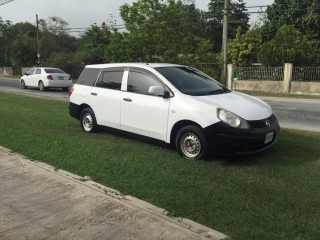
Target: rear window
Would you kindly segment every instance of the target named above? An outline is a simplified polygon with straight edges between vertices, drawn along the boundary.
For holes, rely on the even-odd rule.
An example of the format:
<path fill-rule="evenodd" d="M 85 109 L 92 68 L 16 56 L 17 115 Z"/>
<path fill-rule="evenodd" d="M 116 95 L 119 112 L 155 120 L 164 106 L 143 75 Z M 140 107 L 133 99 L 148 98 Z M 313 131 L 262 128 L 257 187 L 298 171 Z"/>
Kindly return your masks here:
<path fill-rule="evenodd" d="M 100 69 L 96 68 L 85 68 L 80 75 L 78 79 L 77 84 L 89 86 L 93 86 L 95 83 L 97 79 L 100 72 Z"/>
<path fill-rule="evenodd" d="M 60 73 L 65 74 L 65 72 L 63 70 L 59 69 L 52 69 L 46 68 L 43 70 L 47 73 Z"/>

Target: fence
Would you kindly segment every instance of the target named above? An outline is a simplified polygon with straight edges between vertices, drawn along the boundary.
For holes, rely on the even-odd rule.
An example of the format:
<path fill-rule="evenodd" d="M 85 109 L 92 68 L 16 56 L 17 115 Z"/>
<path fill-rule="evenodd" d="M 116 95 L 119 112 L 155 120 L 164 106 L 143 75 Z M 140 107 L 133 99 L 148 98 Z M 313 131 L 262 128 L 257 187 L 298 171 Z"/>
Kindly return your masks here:
<path fill-rule="evenodd" d="M 235 76 L 237 76 L 238 80 L 262 80 L 277 81 L 281 81 L 283 80 L 284 72 L 284 67 L 240 67 L 235 69 Z"/>
<path fill-rule="evenodd" d="M 320 82 L 320 67 L 293 67 L 292 80 L 293 81 L 297 81 L 314 82 Z"/>
<path fill-rule="evenodd" d="M 320 94 L 320 67 L 295 67 L 291 64 L 287 63 L 284 67 L 263 67 L 259 66 L 255 67 L 241 67 L 237 68 L 230 64 L 228 66 L 228 87 L 235 90 L 248 90 L 272 92 L 285 93 L 295 93 L 316 94 Z"/>
<path fill-rule="evenodd" d="M 284 67 L 264 67 L 258 66 L 256 67 L 236 67 L 234 75 L 240 80 L 252 80 L 283 81 L 284 77 Z M 320 82 L 320 67 L 292 67 L 292 77 L 291 81 L 316 82 Z"/>

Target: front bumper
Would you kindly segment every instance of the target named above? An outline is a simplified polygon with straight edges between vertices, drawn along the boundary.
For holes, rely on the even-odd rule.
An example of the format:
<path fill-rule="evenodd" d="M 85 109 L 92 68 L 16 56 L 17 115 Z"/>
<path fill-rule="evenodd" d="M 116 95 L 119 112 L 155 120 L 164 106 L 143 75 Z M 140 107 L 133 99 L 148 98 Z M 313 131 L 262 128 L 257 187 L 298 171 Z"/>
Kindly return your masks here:
<path fill-rule="evenodd" d="M 259 128 L 243 129 L 233 128 L 229 126 L 222 122 L 219 122 L 204 129 L 206 137 L 208 141 L 210 149 L 211 149 L 215 152 L 230 154 L 251 154 L 263 151 L 273 146 L 276 141 L 278 131 L 280 130 L 279 122 L 275 119 L 269 127 L 267 126 Z M 273 131 L 273 137 L 268 140 L 267 134 L 271 135 L 269 134 Z"/>

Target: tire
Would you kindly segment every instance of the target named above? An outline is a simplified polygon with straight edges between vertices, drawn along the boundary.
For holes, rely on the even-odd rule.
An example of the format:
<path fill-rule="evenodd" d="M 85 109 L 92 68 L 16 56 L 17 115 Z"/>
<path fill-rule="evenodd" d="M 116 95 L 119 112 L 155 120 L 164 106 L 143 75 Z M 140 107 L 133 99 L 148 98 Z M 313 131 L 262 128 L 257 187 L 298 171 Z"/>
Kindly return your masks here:
<path fill-rule="evenodd" d="M 69 90 L 69 87 L 63 87 L 62 90 L 66 92 Z"/>
<path fill-rule="evenodd" d="M 92 133 L 96 131 L 97 129 L 97 124 L 95 116 L 91 108 L 88 107 L 88 108 L 83 109 L 80 116 L 80 123 L 83 130 L 84 131 L 88 133 Z"/>
<path fill-rule="evenodd" d="M 26 89 L 27 88 L 23 79 L 22 81 L 21 79 L 20 86 L 22 89 Z"/>
<path fill-rule="evenodd" d="M 39 81 L 38 86 L 40 91 L 45 91 L 46 89 L 42 81 Z"/>
<path fill-rule="evenodd" d="M 189 125 L 184 127 L 179 130 L 176 136 L 175 143 L 176 149 L 180 156 L 185 157 L 183 158 L 194 160 L 201 159 L 205 159 L 208 153 L 208 146 L 207 141 L 202 129 L 200 127 L 193 125 Z"/>

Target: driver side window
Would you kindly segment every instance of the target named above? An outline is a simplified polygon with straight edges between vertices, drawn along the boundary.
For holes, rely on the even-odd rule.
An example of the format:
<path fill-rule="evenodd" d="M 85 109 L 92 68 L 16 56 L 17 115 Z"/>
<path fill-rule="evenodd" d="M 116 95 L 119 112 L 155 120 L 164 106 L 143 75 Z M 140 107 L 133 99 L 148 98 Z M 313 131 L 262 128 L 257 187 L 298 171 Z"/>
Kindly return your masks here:
<path fill-rule="evenodd" d="M 129 73 L 127 89 L 128 92 L 132 92 L 141 94 L 150 95 L 149 92 L 149 87 L 154 86 L 163 86 L 161 83 L 154 78 L 146 74 L 139 72 L 134 71 L 130 71 Z"/>

